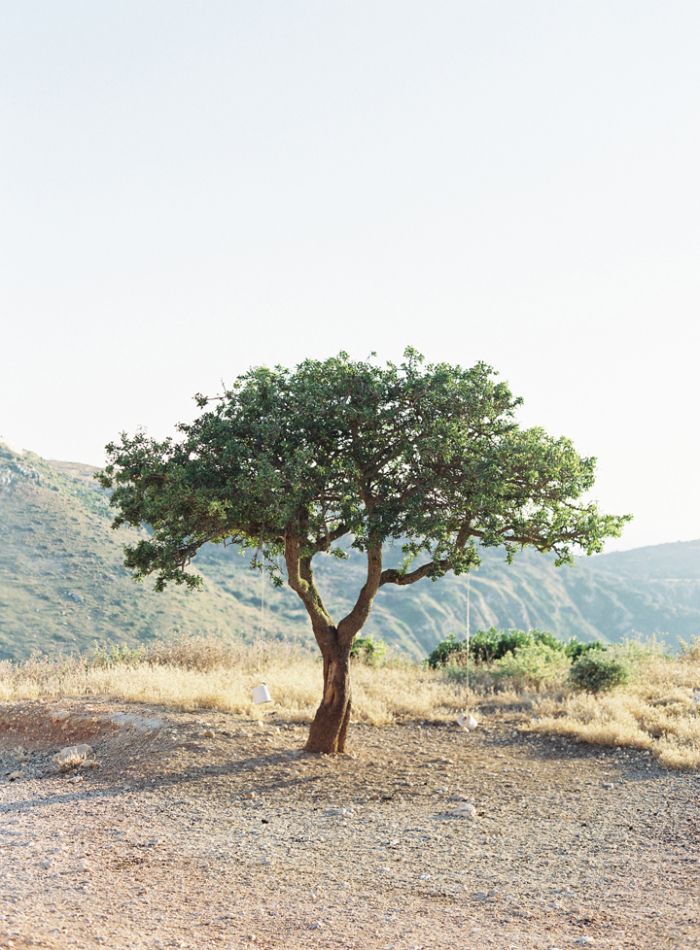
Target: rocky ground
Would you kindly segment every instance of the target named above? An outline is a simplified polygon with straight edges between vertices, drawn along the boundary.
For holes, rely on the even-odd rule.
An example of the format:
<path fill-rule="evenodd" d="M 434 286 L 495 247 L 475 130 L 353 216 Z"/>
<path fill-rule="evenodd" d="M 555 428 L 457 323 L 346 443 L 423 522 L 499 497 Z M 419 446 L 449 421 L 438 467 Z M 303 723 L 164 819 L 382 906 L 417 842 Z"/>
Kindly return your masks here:
<path fill-rule="evenodd" d="M 264 726 L 221 713 L 206 715 L 104 703 L 0 706 L 0 948 L 321 948 L 466 950 L 486 948 L 700 948 L 700 775 L 664 771 L 641 753 L 598 749 L 522 734 L 517 712 L 483 713 L 473 734 L 448 725 L 413 724 L 384 728 L 353 726 L 353 755 L 335 759 L 300 753 L 305 729 L 267 717 Z M 61 771 L 54 758 L 57 750 L 76 743 L 90 746 L 89 763 Z"/>

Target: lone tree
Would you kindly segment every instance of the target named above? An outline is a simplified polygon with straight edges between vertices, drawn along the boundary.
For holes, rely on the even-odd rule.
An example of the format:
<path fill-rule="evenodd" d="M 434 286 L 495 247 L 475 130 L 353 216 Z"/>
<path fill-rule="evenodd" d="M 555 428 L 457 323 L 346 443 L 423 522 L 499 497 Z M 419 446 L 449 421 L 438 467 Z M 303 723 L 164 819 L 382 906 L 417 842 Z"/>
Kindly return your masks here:
<path fill-rule="evenodd" d="M 177 425 L 181 437 L 158 442 L 141 433 L 107 446 L 108 464 L 99 476 L 118 512 L 113 524 L 146 525 L 151 534 L 125 550 L 125 562 L 137 579 L 153 574 L 158 591 L 171 582 L 197 587 L 201 579 L 186 569 L 200 548 L 207 543 L 235 543 L 255 550 L 253 564 L 283 582 L 277 563 L 283 555 L 287 582 L 305 605 L 323 660 L 323 697 L 310 728 L 306 749 L 334 754 L 345 749 L 351 706 L 349 659 L 352 642 L 365 623 L 380 587 L 389 584 L 406 586 L 427 578 L 435 580 L 449 572 L 464 573 L 479 564 L 478 545 L 504 547 L 508 561 L 523 546 L 556 553 L 557 565 L 570 561 L 573 549 L 598 553 L 605 537 L 617 536 L 627 518 L 600 514 L 595 504 L 578 501 L 593 484 L 595 460 L 579 456 L 567 438 L 552 438 L 539 428 L 521 429 L 513 414 L 520 402 L 489 366 L 479 363 L 468 369 L 443 363 L 427 366 L 418 352 L 408 348 L 400 365 L 352 361 L 345 352 L 324 361 L 308 360 L 294 368 L 252 368 L 215 399 L 195 396 L 202 413 L 193 423 Z M 349 614 L 338 621 L 330 616 L 314 580 L 313 558 L 320 553 L 344 554 L 337 544 L 345 537 L 366 556 L 366 579 Z M 399 540 L 404 556 L 401 568 L 383 567 L 383 543 Z"/>

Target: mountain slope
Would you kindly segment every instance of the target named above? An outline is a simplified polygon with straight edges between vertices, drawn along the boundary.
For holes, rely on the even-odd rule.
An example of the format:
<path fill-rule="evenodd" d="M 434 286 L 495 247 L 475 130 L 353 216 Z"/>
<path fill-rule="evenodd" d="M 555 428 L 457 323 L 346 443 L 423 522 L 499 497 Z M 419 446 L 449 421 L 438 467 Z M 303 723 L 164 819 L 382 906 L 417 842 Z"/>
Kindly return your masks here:
<path fill-rule="evenodd" d="M 233 601 L 209 582 L 202 595 L 178 589 L 163 597 L 144 585 L 134 583 L 122 565 L 121 544 L 130 533 L 125 531 L 118 536 L 110 529 L 110 512 L 104 493 L 93 483 L 89 467 L 46 462 L 35 456 L 19 456 L 0 445 L 0 526 L 3 542 L 0 546 L 0 657 L 23 657 L 35 650 L 81 649 L 95 642 L 115 639 L 132 644 L 171 633 L 230 632 L 242 637 L 252 629 L 251 609 Z"/>
<path fill-rule="evenodd" d="M 50 462 L 0 446 L 0 526 L 4 543 L 0 549 L 0 657 L 20 658 L 36 650 L 83 649 L 97 641 L 115 640 L 132 644 L 176 633 L 205 633 L 252 639 L 260 636 L 311 641 L 305 610 L 290 589 L 275 589 L 248 569 L 247 562 L 236 549 L 207 546 L 194 562 L 206 581 L 202 593 L 170 587 L 165 594 L 156 594 L 148 583 L 136 585 L 122 566 L 121 545 L 132 535 L 127 531 L 112 532 L 106 495 L 95 485 L 90 467 L 73 463 Z M 384 587 L 379 594 L 365 632 L 384 639 L 405 654 L 419 659 L 450 632 L 465 632 L 467 603 L 470 588 L 472 630 L 489 626 L 549 629 L 563 637 L 599 638 L 614 641 L 627 636 L 661 634 L 672 643 L 700 632 L 700 541 L 656 546 L 580 560 L 572 567 L 556 569 L 550 557 L 523 551 L 509 567 L 498 550 L 484 550 L 481 568 L 468 578 L 448 576 L 435 583 L 425 580 L 409 588 Z M 364 561 L 357 551 L 346 562 L 320 556 L 315 563 L 320 588 L 334 616 L 341 616 L 350 606 L 363 583 Z M 387 563 L 399 556 L 395 550 L 386 550 Z"/>

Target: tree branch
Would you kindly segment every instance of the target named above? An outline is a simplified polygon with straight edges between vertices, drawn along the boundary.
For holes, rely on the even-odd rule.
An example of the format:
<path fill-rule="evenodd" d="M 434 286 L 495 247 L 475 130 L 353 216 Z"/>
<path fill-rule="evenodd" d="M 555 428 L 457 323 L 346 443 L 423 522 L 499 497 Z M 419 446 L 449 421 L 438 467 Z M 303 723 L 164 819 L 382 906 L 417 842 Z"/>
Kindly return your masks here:
<path fill-rule="evenodd" d="M 331 531 L 316 539 L 312 542 L 313 546 L 317 552 L 323 552 L 328 551 L 332 543 L 333 543 L 348 533 L 349 529 L 347 525 L 341 524 Z"/>
<path fill-rule="evenodd" d="M 437 572 L 443 573 L 451 568 L 453 564 L 453 558 L 447 557 L 439 560 L 427 562 L 410 572 L 403 572 L 397 569 L 386 569 L 381 572 L 380 579 L 380 586 L 391 583 L 401 586 L 410 585 Z M 455 539 L 453 551 L 462 551 L 470 538 L 474 533 L 471 527 L 470 517 L 460 528 Z"/>
<path fill-rule="evenodd" d="M 355 635 L 362 627 L 367 619 L 374 599 L 380 586 L 382 571 L 382 552 L 381 543 L 374 542 L 367 546 L 367 578 L 351 611 L 338 625 L 338 639 L 341 645 L 350 646 Z"/>
<path fill-rule="evenodd" d="M 311 566 L 311 557 L 301 555 L 302 539 L 289 531 L 285 536 L 285 560 L 289 588 L 293 589 L 302 601 L 310 617 L 314 634 L 322 651 L 324 650 L 329 633 L 333 628 L 333 622 L 323 603 L 320 595 L 316 587 Z"/>

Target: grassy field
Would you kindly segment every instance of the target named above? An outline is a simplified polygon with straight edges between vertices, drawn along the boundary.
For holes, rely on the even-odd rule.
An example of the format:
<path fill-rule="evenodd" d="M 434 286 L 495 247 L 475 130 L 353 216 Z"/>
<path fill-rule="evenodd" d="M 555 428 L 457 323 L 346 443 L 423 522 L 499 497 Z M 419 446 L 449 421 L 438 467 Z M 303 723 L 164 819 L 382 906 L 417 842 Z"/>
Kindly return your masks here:
<path fill-rule="evenodd" d="M 404 661 L 390 661 L 379 668 L 353 662 L 353 719 L 379 726 L 410 720 L 451 721 L 464 708 L 478 709 L 480 704 L 512 706 L 527 710 L 522 728 L 544 733 L 568 736 L 589 743 L 647 750 L 668 768 L 700 768 L 700 706 L 696 692 L 700 687 L 700 639 L 674 657 L 633 644 L 617 648 L 632 672 L 628 684 L 597 695 L 574 690 L 567 682 L 565 667 L 555 664 L 543 672 L 531 658 L 525 662 L 501 661 L 472 670 L 468 678 L 463 668 L 449 667 L 435 670 Z M 187 710 L 218 709 L 257 719 L 270 707 L 256 707 L 251 700 L 251 688 L 264 680 L 269 686 L 277 715 L 290 721 L 308 721 L 316 708 L 321 692 L 321 666 L 315 654 L 280 644 L 245 646 L 208 638 L 191 637 L 138 649 L 109 647 L 87 656 L 60 659 L 34 658 L 22 663 L 0 662 L 0 701 L 51 700 L 72 697 L 99 697 L 159 704 Z"/>

